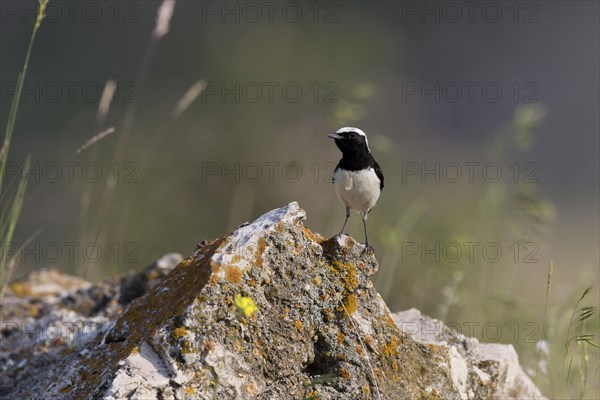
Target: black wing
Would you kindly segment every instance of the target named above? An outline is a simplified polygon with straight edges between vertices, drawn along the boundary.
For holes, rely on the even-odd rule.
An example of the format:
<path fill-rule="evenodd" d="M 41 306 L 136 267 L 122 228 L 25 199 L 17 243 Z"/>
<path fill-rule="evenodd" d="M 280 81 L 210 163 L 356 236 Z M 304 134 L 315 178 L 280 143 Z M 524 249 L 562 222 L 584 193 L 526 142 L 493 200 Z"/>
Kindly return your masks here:
<path fill-rule="evenodd" d="M 331 180 L 330 183 L 336 183 L 335 180 L 334 176 L 337 171 L 338 170 L 342 167 L 340 167 L 341 162 L 342 161 L 340 161 L 335 168 L 331 176 Z"/>
<path fill-rule="evenodd" d="M 376 162 L 375 161 L 373 167 L 376 174 L 380 181 L 380 190 L 383 190 L 384 186 L 384 177 L 381 169 L 378 163 Z"/>

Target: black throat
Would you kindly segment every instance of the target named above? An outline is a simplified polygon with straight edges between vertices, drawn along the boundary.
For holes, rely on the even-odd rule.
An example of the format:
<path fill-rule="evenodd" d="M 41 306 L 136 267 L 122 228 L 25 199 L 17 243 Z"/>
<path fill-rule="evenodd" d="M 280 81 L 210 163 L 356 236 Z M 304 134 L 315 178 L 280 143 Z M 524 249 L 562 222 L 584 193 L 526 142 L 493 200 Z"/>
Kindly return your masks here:
<path fill-rule="evenodd" d="M 350 171 L 358 171 L 366 169 L 373 167 L 377 164 L 374 159 L 371 153 L 363 150 L 364 149 L 345 149 L 342 150 L 343 156 L 338 165 L 342 169 Z"/>

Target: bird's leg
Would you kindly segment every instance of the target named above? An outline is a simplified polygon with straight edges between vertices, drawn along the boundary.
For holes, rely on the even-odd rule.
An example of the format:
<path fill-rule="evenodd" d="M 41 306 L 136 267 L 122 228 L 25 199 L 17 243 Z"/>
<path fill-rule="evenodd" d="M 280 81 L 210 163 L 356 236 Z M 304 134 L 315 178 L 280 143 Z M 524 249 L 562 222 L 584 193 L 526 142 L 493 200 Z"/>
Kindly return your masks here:
<path fill-rule="evenodd" d="M 344 230 L 350 216 L 350 208 L 348 207 L 346 207 L 346 218 L 342 228 L 339 234 L 337 235 L 339 235 L 343 234 Z"/>
<path fill-rule="evenodd" d="M 367 220 L 368 212 L 365 212 L 363 215 L 363 220 L 365 239 L 365 250 L 371 247 L 370 246 L 368 239 L 367 230 Z"/>

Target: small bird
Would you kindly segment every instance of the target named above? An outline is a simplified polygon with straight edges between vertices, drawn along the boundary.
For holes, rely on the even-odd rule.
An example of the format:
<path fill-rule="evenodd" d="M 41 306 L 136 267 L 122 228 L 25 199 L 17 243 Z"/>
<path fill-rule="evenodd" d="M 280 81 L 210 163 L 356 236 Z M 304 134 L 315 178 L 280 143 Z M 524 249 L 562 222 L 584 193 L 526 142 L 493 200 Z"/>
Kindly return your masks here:
<path fill-rule="evenodd" d="M 349 218 L 351 209 L 361 214 L 363 219 L 365 238 L 365 248 L 369 248 L 367 229 L 367 215 L 375 205 L 384 187 L 384 176 L 379 165 L 371 154 L 366 134 L 360 129 L 353 127 L 344 127 L 327 136 L 334 139 L 337 146 L 342 153 L 342 158 L 336 167 L 333 177 L 333 181 L 337 196 L 346 208 L 346 218 L 343 226 L 339 234 L 343 233 Z"/>

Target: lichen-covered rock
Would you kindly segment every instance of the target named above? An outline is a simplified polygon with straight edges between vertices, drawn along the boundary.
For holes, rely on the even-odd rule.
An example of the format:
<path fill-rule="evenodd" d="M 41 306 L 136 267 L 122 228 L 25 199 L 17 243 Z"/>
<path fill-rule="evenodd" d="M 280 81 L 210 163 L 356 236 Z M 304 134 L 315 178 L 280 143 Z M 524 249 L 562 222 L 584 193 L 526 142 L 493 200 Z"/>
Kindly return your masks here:
<path fill-rule="evenodd" d="M 440 321 L 421 314 L 419 310 L 415 308 L 393 314 L 393 318 L 397 326 L 404 332 L 410 335 L 417 343 L 446 349 L 448 353 L 448 367 L 454 384 L 461 394 L 461 398 L 470 399 L 490 399 L 494 400 L 535 398 L 541 400 L 545 399 L 531 380 L 521 367 L 518 360 L 518 356 L 513 346 L 509 344 L 491 344 L 481 343 L 475 338 L 468 337 L 453 330 Z"/>
<path fill-rule="evenodd" d="M 232 234 L 202 245 L 161 279 L 131 276 L 115 284 L 103 283 L 60 294 L 45 312 L 27 317 L 29 322 L 46 323 L 52 318 L 85 322 L 95 319 L 97 330 L 78 340 L 18 340 L 22 333 L 18 326 L 2 336 L 0 361 L 8 366 L 2 368 L 0 395 L 10 398 L 121 399 L 353 399 L 486 398 L 490 395 L 507 392 L 490 386 L 502 384 L 504 377 L 513 373 L 502 355 L 486 358 L 490 367 L 480 367 L 481 379 L 476 379 L 472 363 L 453 345 L 421 342 L 400 329 L 369 279 L 379 268 L 372 253 L 346 235 L 327 240 L 302 226 L 305 214 L 294 202 L 237 228 Z M 28 304 L 2 306 L 15 321 L 27 311 Z M 26 295 L 13 293 L 9 300 L 15 303 L 31 301 Z M 91 293 L 96 293 L 86 307 L 76 306 Z M 509 393 L 515 399 L 520 393 Z"/>

